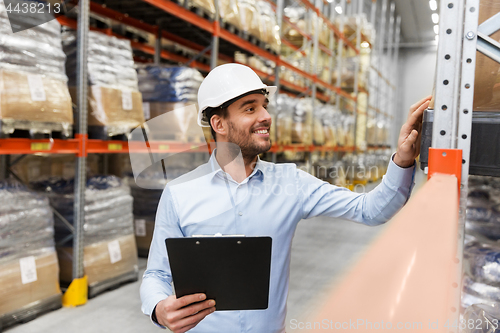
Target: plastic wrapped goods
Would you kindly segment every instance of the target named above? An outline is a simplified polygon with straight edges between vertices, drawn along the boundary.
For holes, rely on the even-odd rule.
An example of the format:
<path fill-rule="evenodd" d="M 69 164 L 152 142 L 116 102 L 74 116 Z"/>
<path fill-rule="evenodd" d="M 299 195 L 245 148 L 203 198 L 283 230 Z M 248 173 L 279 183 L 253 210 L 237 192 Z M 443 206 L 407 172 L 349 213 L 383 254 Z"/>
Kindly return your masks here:
<path fill-rule="evenodd" d="M 16 24 L 16 20 L 21 18 L 13 15 L 10 22 L 3 1 L 4 0 L 0 0 L 0 68 L 50 76 L 63 82 L 67 81 L 65 70 L 65 60 L 66 58 L 61 46 L 61 40 L 60 25 L 57 20 L 51 20 L 43 24 L 13 34 L 10 24 Z"/>
<path fill-rule="evenodd" d="M 0 300 L 0 316 L 5 319 L 4 315 L 13 317 L 5 320 L 15 322 L 16 311 L 37 304 L 50 298 L 55 298 L 56 304 L 60 293 L 58 281 L 58 264 L 54 246 L 54 224 L 52 211 L 47 198 L 28 190 L 17 181 L 7 180 L 0 182 L 0 202 L 9 203 L 0 206 Z"/>
<path fill-rule="evenodd" d="M 114 176 L 93 176 L 87 180 L 85 195 L 86 200 L 85 205 L 84 239 L 84 244 L 87 245 L 129 234 L 133 234 L 133 225 L 132 204 L 133 200 L 130 194 L 130 188 L 126 185 L 118 178 Z M 67 180 L 59 178 L 52 178 L 47 180 L 33 183 L 35 189 L 45 192 L 54 208 L 67 220 L 73 224 L 73 214 L 74 184 L 73 180 Z M 67 236 L 68 232 L 66 228 L 57 217 L 55 221 L 56 240 L 60 240 Z"/>
<path fill-rule="evenodd" d="M 256 8 L 256 4 L 255 0 L 223 0 L 219 2 L 220 16 L 226 22 L 233 25 L 239 29 L 252 35 L 259 38 L 261 34 L 259 24 L 259 12 Z"/>
<path fill-rule="evenodd" d="M 132 198 L 129 187 L 118 178 L 114 176 L 94 176 L 87 180 L 85 195 L 85 219 L 83 228 L 84 232 L 83 240 L 84 246 L 84 270 L 89 280 L 89 286 L 117 277 L 125 273 L 137 271 L 137 252 L 133 229 Z M 67 221 L 73 225 L 74 184 L 72 180 L 56 179 L 50 179 L 32 184 L 36 189 L 44 191 L 49 198 L 51 203 Z M 72 252 L 71 243 L 67 243 L 62 247 L 57 249 L 61 268 L 60 279 L 66 282 L 71 282 Z M 55 239 L 59 241 L 70 235 L 67 229 L 57 217 L 55 223 Z"/>
<path fill-rule="evenodd" d="M 490 285 L 500 285 L 500 246 L 493 243 L 485 243 L 469 242 L 464 248 L 464 272 L 471 277 L 474 281 L 484 283 Z"/>
<path fill-rule="evenodd" d="M 488 302 L 487 304 L 475 304 L 468 307 L 464 313 L 463 318 L 460 322 L 461 332 L 464 333 L 496 333 L 500 332 L 500 312 L 499 303 L 492 303 Z"/>
<path fill-rule="evenodd" d="M 303 98 L 298 100 L 293 110 L 293 114 L 292 133 L 292 143 L 302 143 L 308 145 L 312 144 L 313 119 L 313 115 L 312 100 L 309 98 Z"/>
<path fill-rule="evenodd" d="M 132 53 L 132 49 L 128 40 L 121 40 L 113 36 L 109 36 L 98 32 L 90 31 L 88 45 L 88 79 L 90 85 L 108 86 L 118 89 L 138 90 L 138 82 Z M 76 86 L 76 76 L 77 44 L 76 31 L 71 30 L 67 30 L 62 33 L 62 42 L 64 51 L 67 55 L 66 68 L 69 78 L 69 86 Z"/>
<path fill-rule="evenodd" d="M 161 195 L 167 182 L 162 175 L 148 175 L 140 182 L 143 186 L 145 181 L 150 183 L 147 188 L 137 186 L 133 179 L 134 178 L 127 178 L 127 181 L 130 185 L 131 189 L 131 193 L 134 199 L 133 211 L 134 215 L 134 220 L 135 234 L 138 252 L 140 256 L 147 257 L 152 239 L 154 229 L 156 212 Z"/>
<path fill-rule="evenodd" d="M 326 140 L 325 135 L 325 133 L 323 123 L 323 119 L 325 115 L 325 113 L 322 107 L 321 106 L 317 106 L 314 111 L 313 124 L 313 141 L 315 145 L 324 145 Z"/>
<path fill-rule="evenodd" d="M 197 102 L 197 93 L 200 85 L 203 80 L 201 73 L 195 69 L 187 67 L 178 67 L 156 66 L 149 65 L 138 68 L 139 89 L 143 96 L 144 102 L 166 102 L 170 103 L 185 102 Z"/>
<path fill-rule="evenodd" d="M 500 239 L 500 204 L 498 203 L 499 191 L 490 184 L 478 185 L 474 185 L 471 181 L 470 189 L 467 200 L 466 221 L 466 230 L 469 232 L 473 231 L 493 240 Z"/>
<path fill-rule="evenodd" d="M 9 70 L 0 70 L 0 118 L 3 124 L 2 129 L 6 133 L 14 131 L 14 127 L 19 128 L 19 122 L 26 122 L 27 130 L 38 126 L 29 122 L 47 122 L 60 124 L 60 128 L 56 129 L 63 132 L 69 137 L 73 122 L 72 102 L 66 83 L 59 79 L 49 76 Z M 39 131 L 43 131 L 42 127 Z"/>
<path fill-rule="evenodd" d="M 279 94 L 277 100 L 277 120 L 276 129 L 277 143 L 280 145 L 287 145 L 292 143 L 292 113 L 293 109 L 294 99 L 284 94 Z"/>
<path fill-rule="evenodd" d="M 0 205 L 0 262 L 11 260 L 25 256 L 36 255 L 45 249 L 54 247 L 54 223 L 51 209 L 48 200 L 39 194 L 29 191 L 22 185 L 15 181 L 7 180 L 0 183 L 0 202 L 9 203 L 5 205 Z"/>
<path fill-rule="evenodd" d="M 267 1 L 259 0 L 256 3 L 259 14 L 260 24 L 259 22 L 261 35 L 260 38 L 263 42 L 268 43 L 273 51 L 278 52 L 281 44 L 281 40 L 279 34 L 277 22 L 276 14 L 271 5 Z"/>
<path fill-rule="evenodd" d="M 71 99 L 68 92 L 67 79 L 64 66 L 66 57 L 62 49 L 60 27 L 59 23 L 55 20 L 12 34 L 11 23 L 16 24 L 17 17 L 11 17 L 12 22 L 10 22 L 2 0 L 0 0 L 0 116 L 3 134 L 11 134 L 15 129 L 28 130 L 35 133 L 56 131 L 60 131 L 66 136 L 70 136 L 73 122 Z"/>

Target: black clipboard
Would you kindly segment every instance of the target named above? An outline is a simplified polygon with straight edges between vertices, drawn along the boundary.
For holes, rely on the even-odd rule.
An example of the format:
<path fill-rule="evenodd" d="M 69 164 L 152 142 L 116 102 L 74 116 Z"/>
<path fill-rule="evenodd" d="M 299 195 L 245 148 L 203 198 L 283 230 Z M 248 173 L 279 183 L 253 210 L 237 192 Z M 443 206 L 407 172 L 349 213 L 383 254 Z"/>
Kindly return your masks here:
<path fill-rule="evenodd" d="M 241 237 L 203 237 L 169 238 L 165 240 L 176 294 L 178 298 L 187 295 L 198 293 L 205 293 L 208 299 L 214 299 L 216 303 L 216 310 L 250 310 L 267 309 L 268 305 L 271 261 L 272 237 Z"/>

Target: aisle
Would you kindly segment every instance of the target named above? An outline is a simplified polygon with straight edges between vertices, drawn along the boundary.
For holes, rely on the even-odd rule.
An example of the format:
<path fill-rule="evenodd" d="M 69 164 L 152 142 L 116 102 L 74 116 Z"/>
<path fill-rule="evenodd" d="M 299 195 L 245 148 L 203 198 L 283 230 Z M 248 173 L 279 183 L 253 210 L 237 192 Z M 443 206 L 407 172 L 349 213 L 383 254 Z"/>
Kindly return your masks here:
<path fill-rule="evenodd" d="M 304 220 L 299 223 L 292 248 L 292 256 L 290 286 L 288 301 L 287 332 L 295 332 L 290 327 L 290 320 L 303 318 L 308 316 L 322 300 L 323 291 L 339 279 L 344 271 L 363 251 L 370 242 L 384 227 L 368 227 L 356 223 L 335 219 L 320 217 L 308 220 Z M 111 332 L 130 333 L 160 332 L 149 321 L 148 317 L 142 314 L 140 310 L 139 288 L 140 282 L 124 285 L 119 289 L 103 294 L 89 301 L 87 305 L 73 309 L 65 308 L 52 312 L 25 324 L 8 329 L 8 333 L 39 333 L 43 332 L 60 333 L 107 333 Z M 146 265 L 146 259 L 141 259 L 139 263 L 141 275 Z"/>

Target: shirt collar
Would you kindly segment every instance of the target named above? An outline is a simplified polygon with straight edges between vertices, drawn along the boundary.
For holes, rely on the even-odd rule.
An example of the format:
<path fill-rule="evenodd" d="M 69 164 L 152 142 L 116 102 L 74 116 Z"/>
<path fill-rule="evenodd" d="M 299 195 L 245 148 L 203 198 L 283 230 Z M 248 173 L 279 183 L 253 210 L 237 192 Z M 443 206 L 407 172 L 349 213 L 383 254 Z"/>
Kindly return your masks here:
<path fill-rule="evenodd" d="M 216 150 L 215 148 L 211 155 L 209 161 L 210 166 L 211 164 L 212 172 L 212 177 L 213 177 L 218 174 L 219 174 L 223 175 L 225 173 L 220 166 L 215 156 L 216 154 Z M 247 179 L 251 179 L 252 177 L 257 176 L 258 176 L 262 181 L 264 177 L 264 166 L 259 156 L 257 156 L 257 161 L 253 171 L 252 172 L 247 178 Z"/>

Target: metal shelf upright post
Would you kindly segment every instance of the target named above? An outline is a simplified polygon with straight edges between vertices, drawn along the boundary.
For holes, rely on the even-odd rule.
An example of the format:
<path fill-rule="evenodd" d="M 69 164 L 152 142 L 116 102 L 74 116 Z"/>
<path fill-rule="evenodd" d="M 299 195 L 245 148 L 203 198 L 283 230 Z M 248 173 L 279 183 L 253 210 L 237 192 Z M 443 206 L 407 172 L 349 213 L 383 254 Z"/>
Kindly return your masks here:
<path fill-rule="evenodd" d="M 458 234 L 456 256 L 453 260 L 456 264 L 456 275 L 457 281 L 453 281 L 456 288 L 460 288 L 463 252 L 463 245 L 465 226 L 465 211 L 467 199 L 471 132 L 476 58 L 476 49 L 478 25 L 479 0 L 456 0 L 454 1 L 441 1 L 440 8 L 439 40 L 437 54 L 435 86 L 435 106 L 431 148 L 429 150 L 429 177 L 438 172 L 452 174 L 457 177 L 457 185 L 459 189 L 459 211 L 454 213 L 458 215 Z M 460 292 L 455 292 L 455 297 L 452 304 L 450 316 L 458 320 L 458 311 L 460 300 Z"/>

